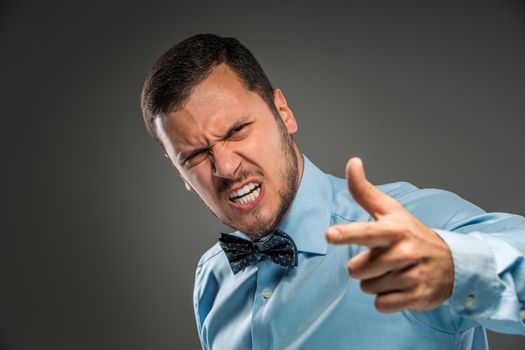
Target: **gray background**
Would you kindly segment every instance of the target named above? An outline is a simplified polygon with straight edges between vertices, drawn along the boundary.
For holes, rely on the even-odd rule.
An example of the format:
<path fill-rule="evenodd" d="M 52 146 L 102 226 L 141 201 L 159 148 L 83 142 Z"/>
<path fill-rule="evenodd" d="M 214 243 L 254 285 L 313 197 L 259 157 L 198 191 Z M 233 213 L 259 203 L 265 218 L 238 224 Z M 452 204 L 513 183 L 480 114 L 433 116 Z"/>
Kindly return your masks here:
<path fill-rule="evenodd" d="M 325 171 L 342 176 L 345 162 L 351 155 L 363 156 L 369 177 L 377 184 L 406 179 L 420 187 L 446 188 L 490 211 L 525 213 L 524 117 L 525 97 L 525 7 L 522 1 L 353 1 L 339 2 L 269 1 L 195 2 L 174 0 L 134 2 L 0 1 L 0 91 L 2 119 L 3 203 L 0 248 L 0 349 L 169 349 L 198 347 L 191 297 L 194 267 L 201 253 L 215 242 L 222 227 L 194 195 L 185 192 L 181 181 L 144 128 L 139 107 L 139 94 L 146 71 L 157 57 L 169 47 L 189 35 L 205 32 L 236 36 L 256 54 L 275 85 L 282 88 L 300 124 L 297 139 L 304 153 Z M 524 349 L 524 337 L 491 334 L 491 343 L 495 349 Z"/>

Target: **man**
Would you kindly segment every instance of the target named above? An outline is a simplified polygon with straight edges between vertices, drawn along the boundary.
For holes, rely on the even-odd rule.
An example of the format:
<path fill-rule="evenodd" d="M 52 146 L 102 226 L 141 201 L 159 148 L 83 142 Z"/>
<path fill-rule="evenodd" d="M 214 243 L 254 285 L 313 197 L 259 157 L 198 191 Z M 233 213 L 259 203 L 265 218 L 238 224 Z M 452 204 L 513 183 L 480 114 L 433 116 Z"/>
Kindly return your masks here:
<path fill-rule="evenodd" d="M 323 173 L 302 154 L 291 135 L 297 131 L 297 122 L 281 90 L 274 89 L 253 55 L 235 39 L 206 34 L 193 36 L 176 45 L 159 58 L 147 77 L 142 94 L 142 107 L 147 128 L 174 164 L 189 191 L 194 191 L 220 220 L 235 230 L 231 235 L 223 234 L 218 243 L 204 254 L 197 266 L 194 303 L 199 336 L 204 349 L 346 349 L 350 348 L 391 349 L 478 349 L 487 347 L 485 329 L 525 335 L 525 220 L 519 216 L 507 214 L 489 214 L 449 192 L 437 190 L 421 190 L 405 182 L 375 187 L 366 180 L 361 159 L 353 158 L 347 163 L 347 181 Z"/>

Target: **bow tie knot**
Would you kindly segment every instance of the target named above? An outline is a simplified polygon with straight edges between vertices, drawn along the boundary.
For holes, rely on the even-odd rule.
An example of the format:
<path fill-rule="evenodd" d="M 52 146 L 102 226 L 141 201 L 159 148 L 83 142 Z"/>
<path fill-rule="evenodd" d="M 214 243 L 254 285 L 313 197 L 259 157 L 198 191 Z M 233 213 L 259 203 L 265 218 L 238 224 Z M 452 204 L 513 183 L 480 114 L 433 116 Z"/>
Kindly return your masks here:
<path fill-rule="evenodd" d="M 284 231 L 277 229 L 271 233 L 258 241 L 254 242 L 240 238 L 234 235 L 222 233 L 219 242 L 229 261 L 234 274 L 264 258 L 268 258 L 277 264 L 286 267 L 297 266 L 297 248 L 291 237 L 287 235 Z"/>

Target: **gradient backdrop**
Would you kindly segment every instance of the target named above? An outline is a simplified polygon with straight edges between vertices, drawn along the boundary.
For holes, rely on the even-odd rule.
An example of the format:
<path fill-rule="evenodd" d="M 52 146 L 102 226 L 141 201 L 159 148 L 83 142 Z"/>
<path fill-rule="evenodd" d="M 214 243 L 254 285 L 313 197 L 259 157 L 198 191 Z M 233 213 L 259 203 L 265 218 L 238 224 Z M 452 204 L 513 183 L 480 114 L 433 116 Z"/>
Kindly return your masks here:
<path fill-rule="evenodd" d="M 194 195 L 186 192 L 176 173 L 144 128 L 139 105 L 139 95 L 146 72 L 160 54 L 187 36 L 206 31 L 237 37 L 256 54 L 275 86 L 282 88 L 300 124 L 297 140 L 305 154 L 325 171 L 342 176 L 347 159 L 353 155 L 363 156 L 370 180 L 379 183 L 407 180 L 418 186 L 450 189 L 487 210 L 525 214 L 525 128 L 525 7 L 523 1 L 318 1 L 309 6 L 303 1 L 117 1 L 6 1 L 0 1 L 0 91 L 2 119 L 2 198 L 3 204 L 0 249 L 0 348 L 5 350 L 60 349 L 197 349 L 198 343 L 191 299 L 195 264 L 202 253 L 215 242 L 222 227 Z M 493 349 L 525 349 L 525 337 L 490 334 Z"/>

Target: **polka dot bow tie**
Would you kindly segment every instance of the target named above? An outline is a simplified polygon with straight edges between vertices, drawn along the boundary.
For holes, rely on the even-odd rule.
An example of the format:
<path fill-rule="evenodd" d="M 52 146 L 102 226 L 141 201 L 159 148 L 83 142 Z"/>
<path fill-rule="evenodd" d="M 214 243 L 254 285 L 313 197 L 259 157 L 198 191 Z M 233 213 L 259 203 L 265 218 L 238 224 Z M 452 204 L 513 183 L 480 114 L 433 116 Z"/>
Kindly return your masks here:
<path fill-rule="evenodd" d="M 277 229 L 260 240 L 254 242 L 237 237 L 230 234 L 222 233 L 219 242 L 227 257 L 230 263 L 234 275 L 248 266 L 256 263 L 261 260 L 268 258 L 275 263 L 282 266 L 287 267 L 297 266 L 297 248 L 291 237 L 283 231 Z"/>

